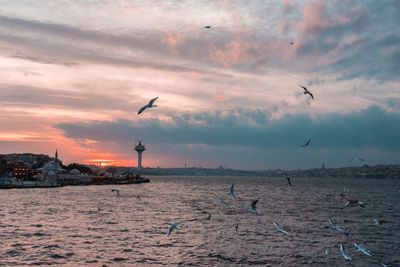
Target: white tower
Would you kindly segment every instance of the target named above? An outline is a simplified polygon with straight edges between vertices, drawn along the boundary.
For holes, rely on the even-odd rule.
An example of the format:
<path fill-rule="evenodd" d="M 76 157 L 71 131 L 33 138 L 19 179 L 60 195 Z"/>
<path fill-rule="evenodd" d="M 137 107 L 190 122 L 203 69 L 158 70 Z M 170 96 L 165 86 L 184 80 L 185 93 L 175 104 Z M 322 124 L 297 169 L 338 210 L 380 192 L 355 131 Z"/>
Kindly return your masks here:
<path fill-rule="evenodd" d="M 138 171 L 141 170 L 142 166 L 142 155 L 143 151 L 147 150 L 146 149 L 144 145 L 143 146 L 140 140 L 139 142 L 135 147 L 136 152 L 137 150 L 138 156 Z"/>

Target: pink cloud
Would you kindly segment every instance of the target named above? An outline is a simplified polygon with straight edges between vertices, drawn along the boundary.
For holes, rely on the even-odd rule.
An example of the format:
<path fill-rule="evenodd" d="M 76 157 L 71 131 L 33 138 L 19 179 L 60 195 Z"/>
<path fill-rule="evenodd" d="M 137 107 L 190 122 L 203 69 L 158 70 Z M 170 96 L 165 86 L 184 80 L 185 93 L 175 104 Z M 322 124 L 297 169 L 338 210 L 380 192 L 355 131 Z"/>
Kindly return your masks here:
<path fill-rule="evenodd" d="M 292 10 L 293 6 L 293 5 L 290 0 L 285 0 L 283 1 L 284 3 L 284 12 L 287 13 L 288 13 Z"/>
<path fill-rule="evenodd" d="M 168 36 L 163 36 L 162 41 L 171 47 L 175 48 L 182 40 L 183 38 L 182 34 L 179 33 L 175 34 L 168 32 L 166 32 L 164 33 Z"/>
<path fill-rule="evenodd" d="M 311 1 L 303 5 L 303 20 L 299 24 L 299 28 L 302 33 L 307 34 L 320 33 L 326 31 L 324 30 L 332 29 L 339 26 L 350 27 L 358 23 L 365 17 L 366 13 L 360 6 L 356 5 L 348 8 L 347 13 L 338 15 L 336 14 L 327 12 L 327 8 L 326 4 L 324 0 L 319 0 L 315 2 Z"/>
<path fill-rule="evenodd" d="M 187 74 L 189 78 L 194 80 L 199 79 L 199 75 L 197 74 L 198 73 L 192 70 L 190 70 Z"/>
<path fill-rule="evenodd" d="M 224 48 L 220 49 L 213 46 L 209 50 L 210 56 L 212 61 L 219 63 L 226 67 L 230 67 L 231 66 L 239 63 L 243 61 L 248 61 L 248 55 L 247 51 L 250 47 L 249 43 L 244 41 L 240 42 L 235 40 L 227 44 L 226 44 Z"/>
<path fill-rule="evenodd" d="M 223 103 L 229 100 L 230 98 L 228 96 L 222 95 L 216 95 L 214 98 L 215 102 Z"/>
<path fill-rule="evenodd" d="M 316 3 L 312 1 L 308 3 L 305 4 L 303 8 L 303 19 L 300 23 L 299 25 L 300 29 L 303 33 L 310 33 L 319 31 L 324 29 L 328 27 L 329 23 L 326 19 L 326 9 L 324 0 L 319 0 Z"/>

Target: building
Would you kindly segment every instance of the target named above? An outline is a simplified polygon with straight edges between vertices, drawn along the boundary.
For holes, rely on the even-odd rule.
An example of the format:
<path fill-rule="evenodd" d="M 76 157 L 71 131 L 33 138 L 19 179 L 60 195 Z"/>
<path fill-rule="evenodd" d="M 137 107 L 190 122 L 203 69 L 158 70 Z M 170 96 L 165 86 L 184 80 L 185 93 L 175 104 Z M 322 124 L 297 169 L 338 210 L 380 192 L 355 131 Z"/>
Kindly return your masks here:
<path fill-rule="evenodd" d="M 140 140 L 139 142 L 135 147 L 136 152 L 137 150 L 138 156 L 138 171 L 140 171 L 142 167 L 142 154 L 146 149 L 144 145 L 143 146 Z"/>

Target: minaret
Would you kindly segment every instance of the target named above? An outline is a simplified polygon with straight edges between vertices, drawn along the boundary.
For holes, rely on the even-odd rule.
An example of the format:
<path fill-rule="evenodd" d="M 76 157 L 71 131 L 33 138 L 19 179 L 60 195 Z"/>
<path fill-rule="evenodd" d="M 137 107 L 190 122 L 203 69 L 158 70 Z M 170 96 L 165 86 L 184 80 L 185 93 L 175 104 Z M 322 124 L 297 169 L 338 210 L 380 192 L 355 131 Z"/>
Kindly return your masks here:
<path fill-rule="evenodd" d="M 58 153 L 57 148 L 55 154 L 55 159 L 58 160 Z"/>
<path fill-rule="evenodd" d="M 138 170 L 141 170 L 142 166 L 141 163 L 142 165 L 142 155 L 143 151 L 147 150 L 146 149 L 144 145 L 143 146 L 140 140 L 139 142 L 135 147 L 136 152 L 137 150 L 138 156 Z"/>

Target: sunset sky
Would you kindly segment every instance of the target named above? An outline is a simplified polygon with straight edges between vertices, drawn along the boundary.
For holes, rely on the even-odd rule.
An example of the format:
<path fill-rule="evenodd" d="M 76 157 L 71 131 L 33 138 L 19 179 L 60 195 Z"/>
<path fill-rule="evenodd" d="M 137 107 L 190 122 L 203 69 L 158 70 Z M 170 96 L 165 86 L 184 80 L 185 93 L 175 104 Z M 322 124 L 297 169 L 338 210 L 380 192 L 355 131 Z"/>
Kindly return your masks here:
<path fill-rule="evenodd" d="M 237 169 L 301 169 L 319 167 L 324 163 L 328 167 L 348 166 L 347 161 L 355 157 L 366 158 L 366 164 L 399 163 L 400 155 L 400 1 L 352 0 L 311 1 L 289 0 L 229 1 L 225 0 L 199 1 L 92 0 L 88 1 L 58 0 L 39 1 L 29 0 L 0 0 L 0 154 L 28 152 L 53 155 L 56 149 L 64 163 L 91 163 L 103 160 L 116 165 L 137 166 L 137 155 L 133 148 L 136 142 L 141 141 L 148 147 L 143 156 L 143 165 L 151 167 L 211 167 L 222 166 Z M 157 95 L 157 106 L 138 115 L 138 109 Z M 305 86 L 314 94 L 315 100 L 303 94 L 300 85 Z M 300 146 L 312 138 L 309 148 Z"/>

